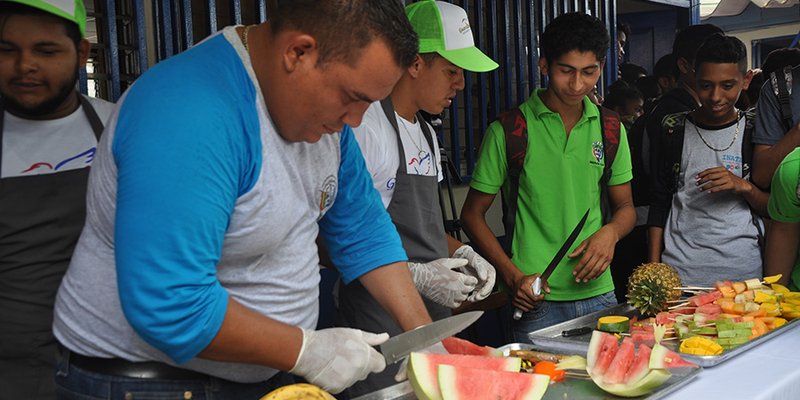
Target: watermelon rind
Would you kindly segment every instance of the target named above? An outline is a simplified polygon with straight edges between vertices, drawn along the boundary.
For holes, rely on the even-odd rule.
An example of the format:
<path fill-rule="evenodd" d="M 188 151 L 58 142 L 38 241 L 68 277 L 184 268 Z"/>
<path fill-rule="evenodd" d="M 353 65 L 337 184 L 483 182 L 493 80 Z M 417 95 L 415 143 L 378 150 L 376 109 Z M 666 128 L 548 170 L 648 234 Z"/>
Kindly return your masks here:
<path fill-rule="evenodd" d="M 603 390 L 614 395 L 622 397 L 635 397 L 645 395 L 650 393 L 665 383 L 672 375 L 669 371 L 662 369 L 653 369 L 643 378 L 636 383 L 632 384 L 604 384 L 602 375 L 599 377 L 591 375 L 593 381 Z"/>
<path fill-rule="evenodd" d="M 441 364 L 480 368 L 487 370 L 493 370 L 519 372 L 521 365 L 521 359 L 517 357 L 497 357 L 470 355 L 463 355 L 411 352 L 407 368 L 408 378 L 416 395 L 419 400 L 442 400 L 441 394 L 439 390 L 438 371 L 437 366 Z"/>
<path fill-rule="evenodd" d="M 501 399 L 506 400 L 541 400 L 549 385 L 550 377 L 546 375 L 504 371 L 487 370 L 441 364 L 438 368 L 439 387 L 443 400 Z M 528 386 L 519 386 L 526 383 Z"/>

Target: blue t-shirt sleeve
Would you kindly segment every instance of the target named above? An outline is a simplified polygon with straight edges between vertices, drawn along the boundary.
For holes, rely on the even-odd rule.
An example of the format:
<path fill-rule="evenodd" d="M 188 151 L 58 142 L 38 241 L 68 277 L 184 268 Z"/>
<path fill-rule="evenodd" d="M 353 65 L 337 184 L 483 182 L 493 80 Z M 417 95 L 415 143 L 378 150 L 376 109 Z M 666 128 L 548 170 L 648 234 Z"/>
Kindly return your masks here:
<path fill-rule="evenodd" d="M 193 84 L 175 85 L 176 74 L 154 73 L 137 82 L 126 95 L 115 130 L 112 152 L 118 171 L 118 185 L 115 227 L 115 251 L 120 301 L 128 322 L 144 340 L 179 363 L 184 363 L 206 348 L 221 327 L 227 308 L 228 294 L 216 278 L 216 268 L 221 255 L 224 236 L 237 199 L 253 186 L 260 161 L 260 142 L 249 140 L 248 132 L 258 132 L 258 123 L 234 113 L 245 107 L 235 103 L 242 99 L 209 90 L 202 75 Z"/>
<path fill-rule="evenodd" d="M 330 254 L 331 259 L 339 271 L 345 283 L 349 283 L 367 272 L 384 265 L 400 261 L 406 261 L 407 257 L 396 229 L 384 207 L 379 194 L 375 189 L 359 148 L 350 127 L 346 125 L 341 134 L 341 157 L 338 177 L 339 185 L 334 204 L 320 222 L 320 231 Z"/>

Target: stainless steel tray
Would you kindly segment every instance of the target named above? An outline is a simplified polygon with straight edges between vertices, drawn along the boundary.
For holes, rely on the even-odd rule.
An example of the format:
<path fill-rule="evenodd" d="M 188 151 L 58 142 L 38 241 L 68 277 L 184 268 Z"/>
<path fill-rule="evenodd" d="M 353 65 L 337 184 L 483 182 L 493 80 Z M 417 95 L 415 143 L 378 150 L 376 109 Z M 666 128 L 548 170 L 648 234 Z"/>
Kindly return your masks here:
<path fill-rule="evenodd" d="M 605 392 L 601 389 L 588 377 L 583 377 L 568 375 L 564 381 L 554 383 L 550 385 L 544 395 L 543 400 L 590 400 L 623 399 Z M 703 369 L 685 368 L 678 368 L 671 371 L 673 375 L 660 389 L 645 397 L 639 397 L 639 399 L 660 399 L 677 389 L 696 376 Z M 372 393 L 366 394 L 351 400 L 398 400 L 417 399 L 410 384 L 406 381 Z M 507 356 L 511 350 L 542 350 L 542 348 L 528 344 L 514 343 L 498 348 Z M 561 352 L 569 355 L 574 354 L 585 356 L 587 351 L 581 352 Z"/>
<path fill-rule="evenodd" d="M 622 304 L 542 329 L 529 333 L 529 337 L 536 347 L 552 352 L 578 354 L 586 354 L 592 333 L 576 336 L 568 337 L 562 337 L 562 331 L 584 327 L 589 327 L 593 329 L 597 326 L 598 318 L 607 315 L 621 315 L 630 317 L 634 316 L 641 317 L 637 310 L 627 304 Z M 783 326 L 744 344 L 715 356 L 701 356 L 685 354 L 680 354 L 684 359 L 704 367 L 712 367 L 753 348 L 787 331 L 798 323 L 800 319 L 796 319 Z M 677 350 L 677 344 L 665 342 L 665 346 Z"/>

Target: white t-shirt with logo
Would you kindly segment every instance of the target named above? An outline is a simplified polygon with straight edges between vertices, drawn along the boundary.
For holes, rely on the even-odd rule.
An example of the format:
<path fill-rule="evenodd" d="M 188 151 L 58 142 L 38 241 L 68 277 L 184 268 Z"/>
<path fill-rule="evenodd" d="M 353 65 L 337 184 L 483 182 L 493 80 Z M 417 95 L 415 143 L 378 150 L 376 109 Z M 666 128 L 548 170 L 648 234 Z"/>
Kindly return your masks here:
<path fill-rule="evenodd" d="M 97 141 L 89 121 L 81 106 L 72 113 L 62 118 L 51 120 L 30 120 L 17 117 L 6 111 L 4 117 L 2 145 L 2 162 L 0 173 L 2 178 L 48 174 L 89 167 L 94 159 Z M 114 104 L 100 99 L 88 98 L 102 122 L 106 121 L 113 110 Z"/>
<path fill-rule="evenodd" d="M 399 165 L 399 156 L 395 131 L 385 114 L 379 102 L 375 102 L 370 105 L 363 118 L 361 125 L 353 129 L 356 138 L 373 180 L 374 187 L 378 190 L 385 207 L 390 204 L 394 191 L 396 175 Z M 428 123 L 420 120 L 414 122 L 408 121 L 396 114 L 398 127 L 406 158 L 405 162 L 407 174 L 413 175 L 436 176 L 440 182 L 443 178 L 440 163 L 438 141 L 433 137 L 434 148 L 432 153 L 421 127 L 420 123 Z M 435 132 L 429 124 L 430 132 Z"/>

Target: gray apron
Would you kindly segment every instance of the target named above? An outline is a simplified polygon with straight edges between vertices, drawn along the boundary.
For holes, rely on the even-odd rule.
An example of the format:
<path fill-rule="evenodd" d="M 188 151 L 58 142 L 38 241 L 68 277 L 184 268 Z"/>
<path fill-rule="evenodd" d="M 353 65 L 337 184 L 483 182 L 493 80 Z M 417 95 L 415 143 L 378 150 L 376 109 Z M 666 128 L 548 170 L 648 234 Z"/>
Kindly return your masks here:
<path fill-rule="evenodd" d="M 50 174 L 0 178 L 0 400 L 35 399 L 54 399 L 54 378 L 57 349 L 52 327 L 55 296 L 83 226 L 85 217 L 86 191 L 89 167 Z M 99 142 L 103 124 L 92 106 L 82 95 L 78 94 L 81 106 Z M 2 152 L 4 108 L 0 103 L 0 157 Z"/>
<path fill-rule="evenodd" d="M 408 175 L 405 163 L 406 159 L 394 110 L 389 97 L 381 102 L 384 112 L 394 128 L 396 136 L 400 160 L 397 172 L 394 192 L 387 210 L 400 236 L 410 262 L 428 262 L 436 259 L 450 257 L 439 203 L 438 166 L 436 154 L 431 154 L 438 172 L 434 176 Z M 388 332 L 391 337 L 403 331 L 395 321 L 357 280 L 348 285 L 340 285 L 338 301 L 337 325 L 355 328 L 374 333 Z M 398 370 L 400 363 L 387 366 L 380 374 L 371 374 L 366 380 L 358 382 L 346 391 L 348 396 L 355 397 L 381 389 L 396 383 L 394 377 Z M 432 318 L 437 320 L 451 315 L 452 310 L 422 298 Z M 417 115 L 430 149 L 434 151 L 432 132 L 418 113 Z"/>

